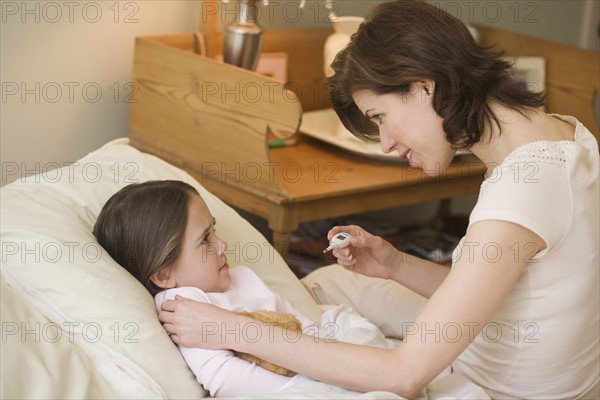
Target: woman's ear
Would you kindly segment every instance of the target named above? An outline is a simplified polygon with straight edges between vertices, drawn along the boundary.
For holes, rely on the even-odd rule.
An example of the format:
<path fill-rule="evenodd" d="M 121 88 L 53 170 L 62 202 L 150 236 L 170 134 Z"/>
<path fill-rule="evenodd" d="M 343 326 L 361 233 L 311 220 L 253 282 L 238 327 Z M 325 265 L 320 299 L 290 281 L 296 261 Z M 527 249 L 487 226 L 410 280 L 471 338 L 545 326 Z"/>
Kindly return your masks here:
<path fill-rule="evenodd" d="M 170 273 L 169 268 L 164 268 L 154 273 L 150 276 L 150 280 L 157 286 L 163 289 L 168 289 L 172 288 L 176 286 L 175 282 L 170 280 Z"/>
<path fill-rule="evenodd" d="M 432 95 L 434 93 L 435 87 L 435 82 L 432 80 L 428 80 L 430 79 L 423 81 L 423 88 L 428 95 Z"/>

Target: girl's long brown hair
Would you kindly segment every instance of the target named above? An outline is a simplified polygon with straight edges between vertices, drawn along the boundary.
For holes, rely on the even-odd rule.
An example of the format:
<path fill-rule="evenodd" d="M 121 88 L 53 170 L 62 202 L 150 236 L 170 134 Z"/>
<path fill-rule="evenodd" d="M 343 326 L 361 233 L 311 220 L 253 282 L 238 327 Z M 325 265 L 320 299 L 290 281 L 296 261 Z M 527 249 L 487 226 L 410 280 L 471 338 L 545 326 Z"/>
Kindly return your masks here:
<path fill-rule="evenodd" d="M 168 180 L 164 181 L 151 181 L 126 186 L 111 197 L 104 206 L 96 221 L 93 232 L 100 245 L 106 250 L 111 257 L 137 279 L 154 295 L 161 291 L 150 279 L 153 274 L 174 263 L 181 253 L 181 246 L 187 223 L 189 201 L 192 195 L 199 195 L 196 189 L 184 182 Z"/>

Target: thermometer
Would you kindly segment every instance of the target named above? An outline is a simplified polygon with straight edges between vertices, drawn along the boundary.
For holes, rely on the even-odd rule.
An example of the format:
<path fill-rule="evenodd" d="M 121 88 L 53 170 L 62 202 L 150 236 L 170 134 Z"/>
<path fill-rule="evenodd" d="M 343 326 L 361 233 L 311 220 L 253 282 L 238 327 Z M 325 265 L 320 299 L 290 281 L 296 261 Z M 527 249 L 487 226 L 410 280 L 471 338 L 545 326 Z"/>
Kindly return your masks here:
<path fill-rule="evenodd" d="M 336 249 L 347 247 L 350 243 L 351 236 L 347 233 L 343 232 L 335 235 L 330 242 L 329 246 L 322 252 L 325 253 L 331 250 Z"/>

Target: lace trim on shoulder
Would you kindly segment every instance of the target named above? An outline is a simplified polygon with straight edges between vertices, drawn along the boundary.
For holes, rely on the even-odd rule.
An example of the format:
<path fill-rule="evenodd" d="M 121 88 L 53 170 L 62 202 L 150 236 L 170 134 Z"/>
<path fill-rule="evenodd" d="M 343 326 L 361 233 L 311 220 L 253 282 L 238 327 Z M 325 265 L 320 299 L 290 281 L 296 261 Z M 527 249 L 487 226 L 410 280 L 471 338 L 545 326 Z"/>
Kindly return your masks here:
<path fill-rule="evenodd" d="M 555 141 L 539 141 L 528 143 L 518 147 L 502 162 L 502 166 L 511 164 L 515 162 L 546 162 L 562 166 L 566 166 L 565 148 L 575 145 L 580 138 L 580 132 L 581 124 L 575 118 L 568 116 L 563 116 L 552 114 L 551 115 L 559 117 L 567 122 L 571 122 L 575 124 L 575 130 L 573 140 Z"/>
<path fill-rule="evenodd" d="M 556 142 L 546 141 L 541 141 L 539 142 L 533 142 L 520 147 L 514 151 L 503 161 L 502 166 L 509 165 L 516 162 L 544 162 L 562 166 L 566 165 L 565 147 L 573 145 L 574 141 L 560 141 Z"/>

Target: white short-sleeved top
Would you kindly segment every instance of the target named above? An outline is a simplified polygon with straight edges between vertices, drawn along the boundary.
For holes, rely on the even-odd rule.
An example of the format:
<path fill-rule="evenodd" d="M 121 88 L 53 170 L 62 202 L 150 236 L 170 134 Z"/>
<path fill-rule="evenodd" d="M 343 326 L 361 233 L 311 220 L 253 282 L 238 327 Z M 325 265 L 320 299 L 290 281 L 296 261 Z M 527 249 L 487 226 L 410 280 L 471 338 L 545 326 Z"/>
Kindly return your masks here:
<path fill-rule="evenodd" d="M 577 398 L 598 384 L 599 370 L 600 304 L 599 285 L 599 153 L 597 141 L 589 131 L 573 117 L 555 116 L 576 126 L 573 141 L 539 141 L 520 146 L 505 159 L 482 184 L 478 201 L 470 217 L 470 224 L 484 220 L 498 220 L 509 221 L 523 226 L 540 236 L 548 247 L 535 256 L 527 266 L 512 291 L 489 323 L 452 365 L 454 371 L 465 375 L 474 382 L 488 389 L 494 398 Z M 534 246 L 516 246 L 512 250 L 516 258 L 536 253 Z M 496 257 L 492 244 L 488 244 L 488 257 Z M 460 255 L 462 242 L 454 253 L 455 261 Z"/>

